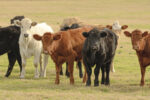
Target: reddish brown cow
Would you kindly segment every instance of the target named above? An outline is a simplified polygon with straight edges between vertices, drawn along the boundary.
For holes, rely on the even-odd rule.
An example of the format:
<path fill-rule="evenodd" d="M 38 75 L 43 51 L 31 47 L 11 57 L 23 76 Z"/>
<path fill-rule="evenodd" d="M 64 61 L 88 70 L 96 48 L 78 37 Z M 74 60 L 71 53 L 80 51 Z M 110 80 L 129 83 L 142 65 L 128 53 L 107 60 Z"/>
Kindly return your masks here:
<path fill-rule="evenodd" d="M 37 40 L 41 40 L 43 44 L 43 48 L 45 53 L 49 53 L 51 57 L 55 63 L 56 67 L 56 77 L 55 84 L 59 84 L 59 75 L 60 69 L 62 65 L 64 62 L 68 62 L 68 69 L 70 73 L 70 84 L 74 84 L 73 69 L 74 60 L 75 61 L 80 61 L 82 57 L 81 55 L 82 49 L 83 44 L 85 39 L 82 34 L 83 32 L 87 32 L 91 30 L 93 28 L 91 27 L 81 27 L 83 28 L 74 29 L 66 31 L 61 31 L 54 34 L 49 33 L 45 33 L 43 36 L 35 35 L 34 36 L 35 39 Z"/>
<path fill-rule="evenodd" d="M 150 33 L 149 35 L 147 31 L 146 30 L 143 34 L 140 30 L 135 30 L 131 33 L 127 31 L 124 32 L 124 33 L 126 36 L 131 38 L 132 45 L 134 50 L 135 50 L 138 57 L 139 62 L 141 70 L 141 81 L 140 85 L 143 86 L 144 84 L 144 82 L 145 70 L 148 65 L 150 65 Z"/>

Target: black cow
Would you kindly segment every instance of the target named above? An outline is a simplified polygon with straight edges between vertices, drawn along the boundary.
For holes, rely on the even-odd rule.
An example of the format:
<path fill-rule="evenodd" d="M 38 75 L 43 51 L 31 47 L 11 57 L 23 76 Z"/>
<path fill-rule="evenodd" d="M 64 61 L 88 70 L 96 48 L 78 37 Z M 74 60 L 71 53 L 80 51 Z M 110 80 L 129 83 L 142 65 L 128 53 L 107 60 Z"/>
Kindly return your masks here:
<path fill-rule="evenodd" d="M 99 30 L 95 28 L 88 32 L 83 32 L 83 36 L 86 37 L 85 43 L 84 44 L 82 54 L 83 52 L 83 61 L 86 68 L 87 73 L 88 77 L 86 84 L 88 86 L 92 85 L 91 84 L 91 80 L 92 68 L 95 64 L 96 66 L 94 70 L 95 78 L 94 82 L 94 86 L 98 86 L 99 84 L 99 80 L 98 78 L 100 69 L 100 67 L 102 71 L 102 75 L 101 84 L 109 85 L 110 84 L 109 79 L 110 65 L 114 57 L 118 42 L 117 43 L 118 38 L 117 35 L 110 30 L 106 28 L 102 30 Z M 106 72 L 106 76 L 105 78 L 105 74 Z"/>
<path fill-rule="evenodd" d="M 20 73 L 22 69 L 21 60 L 21 58 L 19 48 L 18 39 L 19 41 L 20 32 L 21 32 L 19 27 L 12 25 L 11 26 L 0 28 L 0 55 L 4 55 L 3 54 L 7 53 L 8 57 L 9 63 L 6 75 L 4 76 L 8 77 L 11 73 L 14 65 L 16 61 L 17 60 L 20 67 Z M 14 20 L 21 20 L 25 17 L 21 17 L 17 16 L 17 19 L 15 16 L 12 20 L 11 18 L 11 22 L 13 25 Z"/>
<path fill-rule="evenodd" d="M 60 29 L 62 31 L 66 31 L 70 29 L 75 29 L 81 27 L 77 24 L 75 23 L 70 26 L 66 26 Z M 79 70 L 79 77 L 82 78 L 83 76 L 82 68 L 82 64 L 79 60 L 77 63 Z M 70 76 L 68 70 L 68 63 L 66 63 L 66 73 L 65 73 L 68 78 Z M 63 75 L 63 72 L 61 68 L 60 75 Z"/>

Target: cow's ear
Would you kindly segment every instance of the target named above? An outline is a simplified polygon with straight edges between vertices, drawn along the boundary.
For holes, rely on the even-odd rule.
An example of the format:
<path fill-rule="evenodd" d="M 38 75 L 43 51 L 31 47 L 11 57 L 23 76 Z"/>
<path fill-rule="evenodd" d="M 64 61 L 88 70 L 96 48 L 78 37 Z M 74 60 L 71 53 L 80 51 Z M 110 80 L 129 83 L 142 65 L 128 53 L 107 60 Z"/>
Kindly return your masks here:
<path fill-rule="evenodd" d="M 53 36 L 53 40 L 59 40 L 61 38 L 61 34 L 57 34 Z"/>
<path fill-rule="evenodd" d="M 145 31 L 142 35 L 142 37 L 144 37 L 148 35 L 148 31 Z"/>
<path fill-rule="evenodd" d="M 124 30 L 128 28 L 128 25 L 125 25 L 121 26 L 121 29 Z"/>
<path fill-rule="evenodd" d="M 19 26 L 21 26 L 21 22 L 18 20 L 14 20 L 14 25 L 21 27 Z"/>
<path fill-rule="evenodd" d="M 60 30 L 62 31 L 66 31 L 70 29 L 70 27 L 68 26 L 65 27 Z"/>
<path fill-rule="evenodd" d="M 88 37 L 89 36 L 88 32 L 84 32 L 81 34 L 85 37 Z"/>
<path fill-rule="evenodd" d="M 125 36 L 130 37 L 131 37 L 131 33 L 127 31 L 124 31 Z"/>
<path fill-rule="evenodd" d="M 38 35 L 39 34 L 34 34 L 33 37 L 34 39 L 39 41 L 42 40 L 42 36 Z"/>
<path fill-rule="evenodd" d="M 102 32 L 100 35 L 102 38 L 107 36 L 107 33 L 106 32 Z"/>
<path fill-rule="evenodd" d="M 37 25 L 37 22 L 33 22 L 32 21 L 31 26 L 33 26 Z"/>
<path fill-rule="evenodd" d="M 111 29 L 112 29 L 112 26 L 110 25 L 106 25 L 106 28 Z"/>
<path fill-rule="evenodd" d="M 13 19 L 11 19 L 10 22 L 10 24 L 13 24 Z"/>

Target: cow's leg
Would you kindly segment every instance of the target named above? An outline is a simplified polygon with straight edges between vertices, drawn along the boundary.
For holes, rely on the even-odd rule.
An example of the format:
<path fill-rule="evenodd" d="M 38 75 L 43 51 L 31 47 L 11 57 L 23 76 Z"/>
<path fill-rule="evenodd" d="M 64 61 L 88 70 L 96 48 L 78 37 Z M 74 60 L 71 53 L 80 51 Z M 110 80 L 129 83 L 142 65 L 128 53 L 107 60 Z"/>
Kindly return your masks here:
<path fill-rule="evenodd" d="M 59 76 L 60 72 L 60 68 L 62 65 L 63 64 L 60 65 L 56 64 L 56 77 L 55 84 L 59 84 L 60 83 Z"/>
<path fill-rule="evenodd" d="M 91 77 L 92 71 L 91 67 L 86 67 L 86 69 L 88 77 L 86 84 L 86 86 L 90 86 L 91 84 Z"/>
<path fill-rule="evenodd" d="M 102 65 L 101 68 L 102 73 L 101 84 L 105 84 L 105 65 Z"/>
<path fill-rule="evenodd" d="M 111 71 L 114 72 L 115 72 L 114 65 L 113 61 L 112 60 L 110 67 Z"/>
<path fill-rule="evenodd" d="M 86 82 L 86 86 L 90 86 L 91 84 L 91 78 L 92 70 L 90 65 L 89 67 L 89 65 L 85 59 L 83 58 L 84 65 L 86 69 L 87 75 L 88 77 Z"/>
<path fill-rule="evenodd" d="M 110 69 L 111 62 L 108 62 L 106 65 L 106 80 L 105 85 L 110 85 L 110 81 L 109 77 Z"/>
<path fill-rule="evenodd" d="M 44 55 L 44 65 L 42 66 L 44 66 L 42 74 L 42 77 L 46 77 L 46 68 L 48 63 L 48 59 L 49 55 Z"/>
<path fill-rule="evenodd" d="M 142 66 L 140 67 L 141 69 L 141 81 L 140 86 L 144 86 L 144 82 L 145 72 L 145 68 L 147 68 Z"/>
<path fill-rule="evenodd" d="M 70 61 L 72 62 L 68 62 L 68 70 L 70 74 L 70 84 L 74 84 L 73 69 L 74 69 L 73 66 L 74 62 Z"/>
<path fill-rule="evenodd" d="M 42 55 L 40 55 L 40 77 L 43 77 L 42 73 L 43 74 L 42 61 Z"/>
<path fill-rule="evenodd" d="M 22 70 L 22 65 L 21 56 L 19 55 L 17 55 L 17 61 L 19 65 L 20 69 L 20 75 Z"/>
<path fill-rule="evenodd" d="M 68 62 L 66 62 L 66 70 L 65 75 L 68 77 L 70 77 L 70 74 L 68 70 Z"/>
<path fill-rule="evenodd" d="M 98 78 L 100 69 L 100 65 L 97 64 L 95 69 L 94 70 L 95 78 L 94 82 L 94 86 L 99 86 L 99 79 Z"/>
<path fill-rule="evenodd" d="M 8 67 L 7 72 L 5 75 L 5 77 L 7 77 L 11 74 L 12 70 L 17 58 L 16 57 L 12 52 L 10 53 L 8 53 L 8 57 L 9 63 Z"/>
<path fill-rule="evenodd" d="M 61 75 L 63 75 L 63 69 L 61 65 L 60 74 Z"/>
<path fill-rule="evenodd" d="M 77 63 L 79 70 L 79 77 L 82 78 L 83 76 L 82 69 L 82 65 L 81 61 L 78 61 Z"/>
<path fill-rule="evenodd" d="M 83 83 L 85 83 L 87 80 L 87 74 L 86 67 L 84 65 L 84 70 L 85 70 L 83 79 Z"/>
<path fill-rule="evenodd" d="M 34 56 L 34 62 L 35 72 L 35 76 L 33 77 L 38 78 L 39 78 L 38 65 L 38 64 L 40 60 L 40 55 L 38 56 Z"/>
<path fill-rule="evenodd" d="M 20 78 L 24 78 L 25 76 L 25 72 L 26 60 L 23 56 L 21 59 L 22 59 L 22 69 L 21 73 Z"/>

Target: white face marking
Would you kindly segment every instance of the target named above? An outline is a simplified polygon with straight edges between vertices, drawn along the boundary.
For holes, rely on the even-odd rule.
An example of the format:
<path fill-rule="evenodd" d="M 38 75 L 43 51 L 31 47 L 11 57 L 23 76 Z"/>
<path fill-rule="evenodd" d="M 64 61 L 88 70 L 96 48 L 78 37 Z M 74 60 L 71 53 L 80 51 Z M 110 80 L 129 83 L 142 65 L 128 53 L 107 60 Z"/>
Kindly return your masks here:
<path fill-rule="evenodd" d="M 119 21 L 115 21 L 112 26 L 112 30 L 116 33 L 120 33 L 121 31 L 121 24 L 120 26 Z"/>
<path fill-rule="evenodd" d="M 26 18 L 22 20 L 21 23 L 21 33 L 28 33 L 26 32 L 30 29 L 32 21 L 30 19 Z"/>

